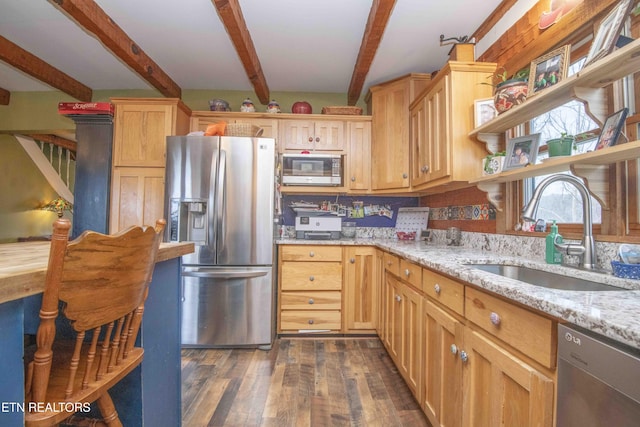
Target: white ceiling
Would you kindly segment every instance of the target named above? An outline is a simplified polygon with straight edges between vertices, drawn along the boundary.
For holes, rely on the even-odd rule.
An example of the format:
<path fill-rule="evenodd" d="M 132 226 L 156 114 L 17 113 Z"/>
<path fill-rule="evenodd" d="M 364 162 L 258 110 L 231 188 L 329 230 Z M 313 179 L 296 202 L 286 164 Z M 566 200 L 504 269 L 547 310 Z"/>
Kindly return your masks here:
<path fill-rule="evenodd" d="M 270 91 L 320 92 L 347 93 L 371 6 L 373 0 L 238 0 L 252 38 Z M 183 90 L 195 89 L 248 90 L 253 89 L 235 50 L 210 0 L 95 0 L 100 6 Z M 49 2 L 41 0 L 0 0 L 0 34 L 16 44 L 94 90 L 129 89 L 153 89 L 149 84 Z M 445 62 L 451 46 L 439 46 L 440 33 L 448 37 L 470 36 L 501 2 L 501 0 L 398 0 L 364 85 L 363 95 L 369 86 L 412 72 L 429 72 L 439 69 Z M 0 87 L 12 92 L 55 90 L 0 61 Z"/>

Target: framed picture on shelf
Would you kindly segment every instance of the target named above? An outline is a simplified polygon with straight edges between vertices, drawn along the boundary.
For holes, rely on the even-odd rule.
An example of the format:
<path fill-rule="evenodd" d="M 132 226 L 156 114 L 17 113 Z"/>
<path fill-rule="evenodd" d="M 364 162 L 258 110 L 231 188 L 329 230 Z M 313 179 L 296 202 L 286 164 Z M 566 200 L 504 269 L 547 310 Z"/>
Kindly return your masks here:
<path fill-rule="evenodd" d="M 615 145 L 623 127 L 628 113 L 628 108 L 623 108 L 607 118 L 603 126 L 595 147 L 595 151 Z"/>
<path fill-rule="evenodd" d="M 479 99 L 474 101 L 474 118 L 476 128 L 489 121 L 497 116 L 497 111 L 495 107 L 494 100 L 493 98 L 487 98 L 485 99 Z"/>
<path fill-rule="evenodd" d="M 549 87 L 554 86 L 567 77 L 568 70 L 570 59 L 570 45 L 565 45 L 550 52 L 538 58 L 531 62 L 529 74 L 528 86 L 528 98 Z"/>
<path fill-rule="evenodd" d="M 631 0 L 621 0 L 602 21 L 594 37 L 583 67 L 585 67 L 607 55 L 614 49 L 617 40 L 621 32 L 625 19 L 630 13 L 635 1 Z"/>
<path fill-rule="evenodd" d="M 535 164 L 538 152 L 541 134 L 538 133 L 516 138 L 510 139 L 507 142 L 506 156 L 504 161 L 503 170 L 517 169 L 531 164 Z"/>

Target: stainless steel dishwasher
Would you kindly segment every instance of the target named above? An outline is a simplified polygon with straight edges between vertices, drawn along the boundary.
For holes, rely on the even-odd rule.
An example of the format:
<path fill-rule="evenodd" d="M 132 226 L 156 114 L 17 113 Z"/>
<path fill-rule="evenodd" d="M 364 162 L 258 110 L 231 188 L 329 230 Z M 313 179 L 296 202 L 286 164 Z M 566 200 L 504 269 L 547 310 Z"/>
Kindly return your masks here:
<path fill-rule="evenodd" d="M 557 387 L 558 393 L 557 416 L 557 427 L 640 427 L 640 351 L 575 326 L 559 325 L 558 336 L 558 374 Z"/>

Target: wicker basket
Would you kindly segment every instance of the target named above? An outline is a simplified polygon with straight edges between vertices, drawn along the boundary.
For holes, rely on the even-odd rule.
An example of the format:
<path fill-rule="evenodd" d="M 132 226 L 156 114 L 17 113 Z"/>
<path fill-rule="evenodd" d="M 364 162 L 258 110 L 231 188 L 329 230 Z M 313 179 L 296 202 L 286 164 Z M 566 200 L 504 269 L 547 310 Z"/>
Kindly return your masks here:
<path fill-rule="evenodd" d="M 363 108 L 352 106 L 327 106 L 322 108 L 322 114 L 337 115 L 362 115 Z"/>
<path fill-rule="evenodd" d="M 225 136 L 233 136 L 256 137 L 261 136 L 264 130 L 260 127 L 249 123 L 227 123 L 225 130 Z"/>

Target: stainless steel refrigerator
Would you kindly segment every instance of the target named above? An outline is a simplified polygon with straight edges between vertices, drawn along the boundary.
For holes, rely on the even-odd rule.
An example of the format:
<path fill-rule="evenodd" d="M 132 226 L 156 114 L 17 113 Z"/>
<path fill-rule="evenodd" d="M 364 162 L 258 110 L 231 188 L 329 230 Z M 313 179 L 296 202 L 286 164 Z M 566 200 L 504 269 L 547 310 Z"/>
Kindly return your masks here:
<path fill-rule="evenodd" d="M 276 158 L 275 141 L 269 138 L 184 136 L 167 138 L 167 154 L 165 188 L 165 214 L 169 221 L 165 240 L 171 242 L 187 241 L 195 243 L 195 253 L 182 256 L 182 312 L 181 338 L 183 347 L 239 347 L 246 346 L 270 348 L 275 334 L 275 249 L 274 245 L 275 171 Z"/>

